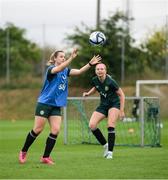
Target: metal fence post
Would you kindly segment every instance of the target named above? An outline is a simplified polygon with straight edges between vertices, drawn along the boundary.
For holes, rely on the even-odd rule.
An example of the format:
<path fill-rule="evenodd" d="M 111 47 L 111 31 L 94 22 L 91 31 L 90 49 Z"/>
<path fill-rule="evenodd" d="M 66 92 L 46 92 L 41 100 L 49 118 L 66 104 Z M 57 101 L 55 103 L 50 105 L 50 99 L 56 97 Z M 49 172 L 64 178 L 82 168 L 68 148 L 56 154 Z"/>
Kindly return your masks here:
<path fill-rule="evenodd" d="M 67 138 L 68 134 L 67 121 L 67 107 L 64 107 L 63 109 L 63 113 L 64 127 L 64 144 L 67 144 L 68 143 L 67 140 L 68 142 Z"/>
<path fill-rule="evenodd" d="M 140 144 L 143 148 L 144 146 L 144 98 L 142 97 L 140 97 L 140 115 L 141 129 L 141 140 Z"/>

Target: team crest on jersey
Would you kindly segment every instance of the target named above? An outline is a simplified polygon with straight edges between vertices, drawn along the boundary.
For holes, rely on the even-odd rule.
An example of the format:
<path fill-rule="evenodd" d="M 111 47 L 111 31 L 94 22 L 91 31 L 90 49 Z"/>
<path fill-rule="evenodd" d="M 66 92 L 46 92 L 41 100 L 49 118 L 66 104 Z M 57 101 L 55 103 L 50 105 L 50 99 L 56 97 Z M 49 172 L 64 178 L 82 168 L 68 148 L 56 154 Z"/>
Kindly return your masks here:
<path fill-rule="evenodd" d="M 44 115 L 44 110 L 41 110 L 40 113 L 40 115 Z"/>
<path fill-rule="evenodd" d="M 107 86 L 105 86 L 105 91 L 108 91 L 109 89 L 109 87 Z"/>
<path fill-rule="evenodd" d="M 107 94 L 102 92 L 99 93 L 106 98 L 107 96 Z"/>

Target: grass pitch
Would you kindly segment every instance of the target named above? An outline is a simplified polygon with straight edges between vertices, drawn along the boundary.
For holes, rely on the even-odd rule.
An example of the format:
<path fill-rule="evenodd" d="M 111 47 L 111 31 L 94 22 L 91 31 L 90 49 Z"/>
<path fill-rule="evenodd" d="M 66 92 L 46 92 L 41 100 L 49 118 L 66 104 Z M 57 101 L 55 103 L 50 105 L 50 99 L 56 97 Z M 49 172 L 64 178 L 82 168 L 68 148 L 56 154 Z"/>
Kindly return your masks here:
<path fill-rule="evenodd" d="M 161 139 L 162 148 L 158 148 L 144 147 L 146 148 L 136 147 L 115 147 L 114 155 L 114 159 L 110 160 L 105 159 L 102 157 L 103 153 L 103 148 L 99 145 L 63 145 L 63 132 L 62 130 L 57 140 L 57 143 L 51 155 L 55 161 L 55 165 L 51 166 L 45 165 L 40 163 L 39 160 L 44 150 L 45 142 L 49 132 L 49 128 L 47 124 L 44 131 L 37 139 L 31 147 L 28 154 L 28 159 L 26 164 L 22 165 L 18 163 L 18 154 L 23 144 L 27 134 L 32 127 L 34 121 L 0 121 L 0 179 L 168 179 L 168 122 L 164 120 Z"/>

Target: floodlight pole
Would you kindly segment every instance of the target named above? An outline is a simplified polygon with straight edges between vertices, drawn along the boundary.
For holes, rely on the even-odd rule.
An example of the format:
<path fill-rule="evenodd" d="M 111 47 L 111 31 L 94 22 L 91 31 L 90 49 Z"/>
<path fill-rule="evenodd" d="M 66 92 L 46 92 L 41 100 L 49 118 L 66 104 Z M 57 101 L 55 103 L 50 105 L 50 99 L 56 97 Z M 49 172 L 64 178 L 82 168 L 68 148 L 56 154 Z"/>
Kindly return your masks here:
<path fill-rule="evenodd" d="M 124 85 L 125 77 L 125 38 L 123 33 L 121 43 L 122 43 L 121 48 L 121 84 Z"/>
<path fill-rule="evenodd" d="M 10 31 L 8 27 L 6 29 L 7 33 L 6 31 L 6 83 L 9 84 L 10 82 Z"/>
<path fill-rule="evenodd" d="M 125 61 L 126 45 L 125 32 L 122 34 L 121 45 L 121 84 L 124 85 L 125 77 Z M 130 19 L 130 0 L 126 0 L 124 4 L 123 10 L 124 8 L 125 15 L 127 18 L 126 25 L 125 22 L 123 22 L 124 32 L 125 30 L 128 34 L 130 30 L 130 21 L 129 23 Z"/>
<path fill-rule="evenodd" d="M 46 57 L 45 52 L 46 43 L 45 40 L 45 35 L 46 27 L 44 23 L 42 26 L 42 32 L 43 44 L 42 57 L 42 79 L 43 79 L 45 71 L 45 55 Z"/>
<path fill-rule="evenodd" d="M 101 1 L 100 3 L 101 0 L 97 0 L 97 10 L 96 23 L 96 28 L 99 29 L 100 27 L 100 5 Z"/>
<path fill-rule="evenodd" d="M 166 41 L 166 45 L 165 46 L 166 52 L 165 65 L 165 69 L 166 79 L 168 79 L 168 15 L 166 15 L 166 26 L 165 31 Z"/>

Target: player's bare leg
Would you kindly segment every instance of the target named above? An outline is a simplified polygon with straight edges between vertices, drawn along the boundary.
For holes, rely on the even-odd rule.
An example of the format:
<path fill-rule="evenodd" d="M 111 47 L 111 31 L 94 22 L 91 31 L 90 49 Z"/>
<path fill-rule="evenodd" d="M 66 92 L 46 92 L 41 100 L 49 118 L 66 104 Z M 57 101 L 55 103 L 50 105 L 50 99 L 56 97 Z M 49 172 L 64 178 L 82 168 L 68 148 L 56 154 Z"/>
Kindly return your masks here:
<path fill-rule="evenodd" d="M 101 132 L 99 128 L 97 128 L 97 126 L 101 120 L 103 120 L 105 117 L 105 115 L 96 111 L 94 111 L 91 117 L 89 124 L 89 126 L 93 134 L 101 145 L 103 145 L 104 148 L 104 152 L 103 156 L 105 157 L 108 151 L 108 144 L 105 138 Z"/>

